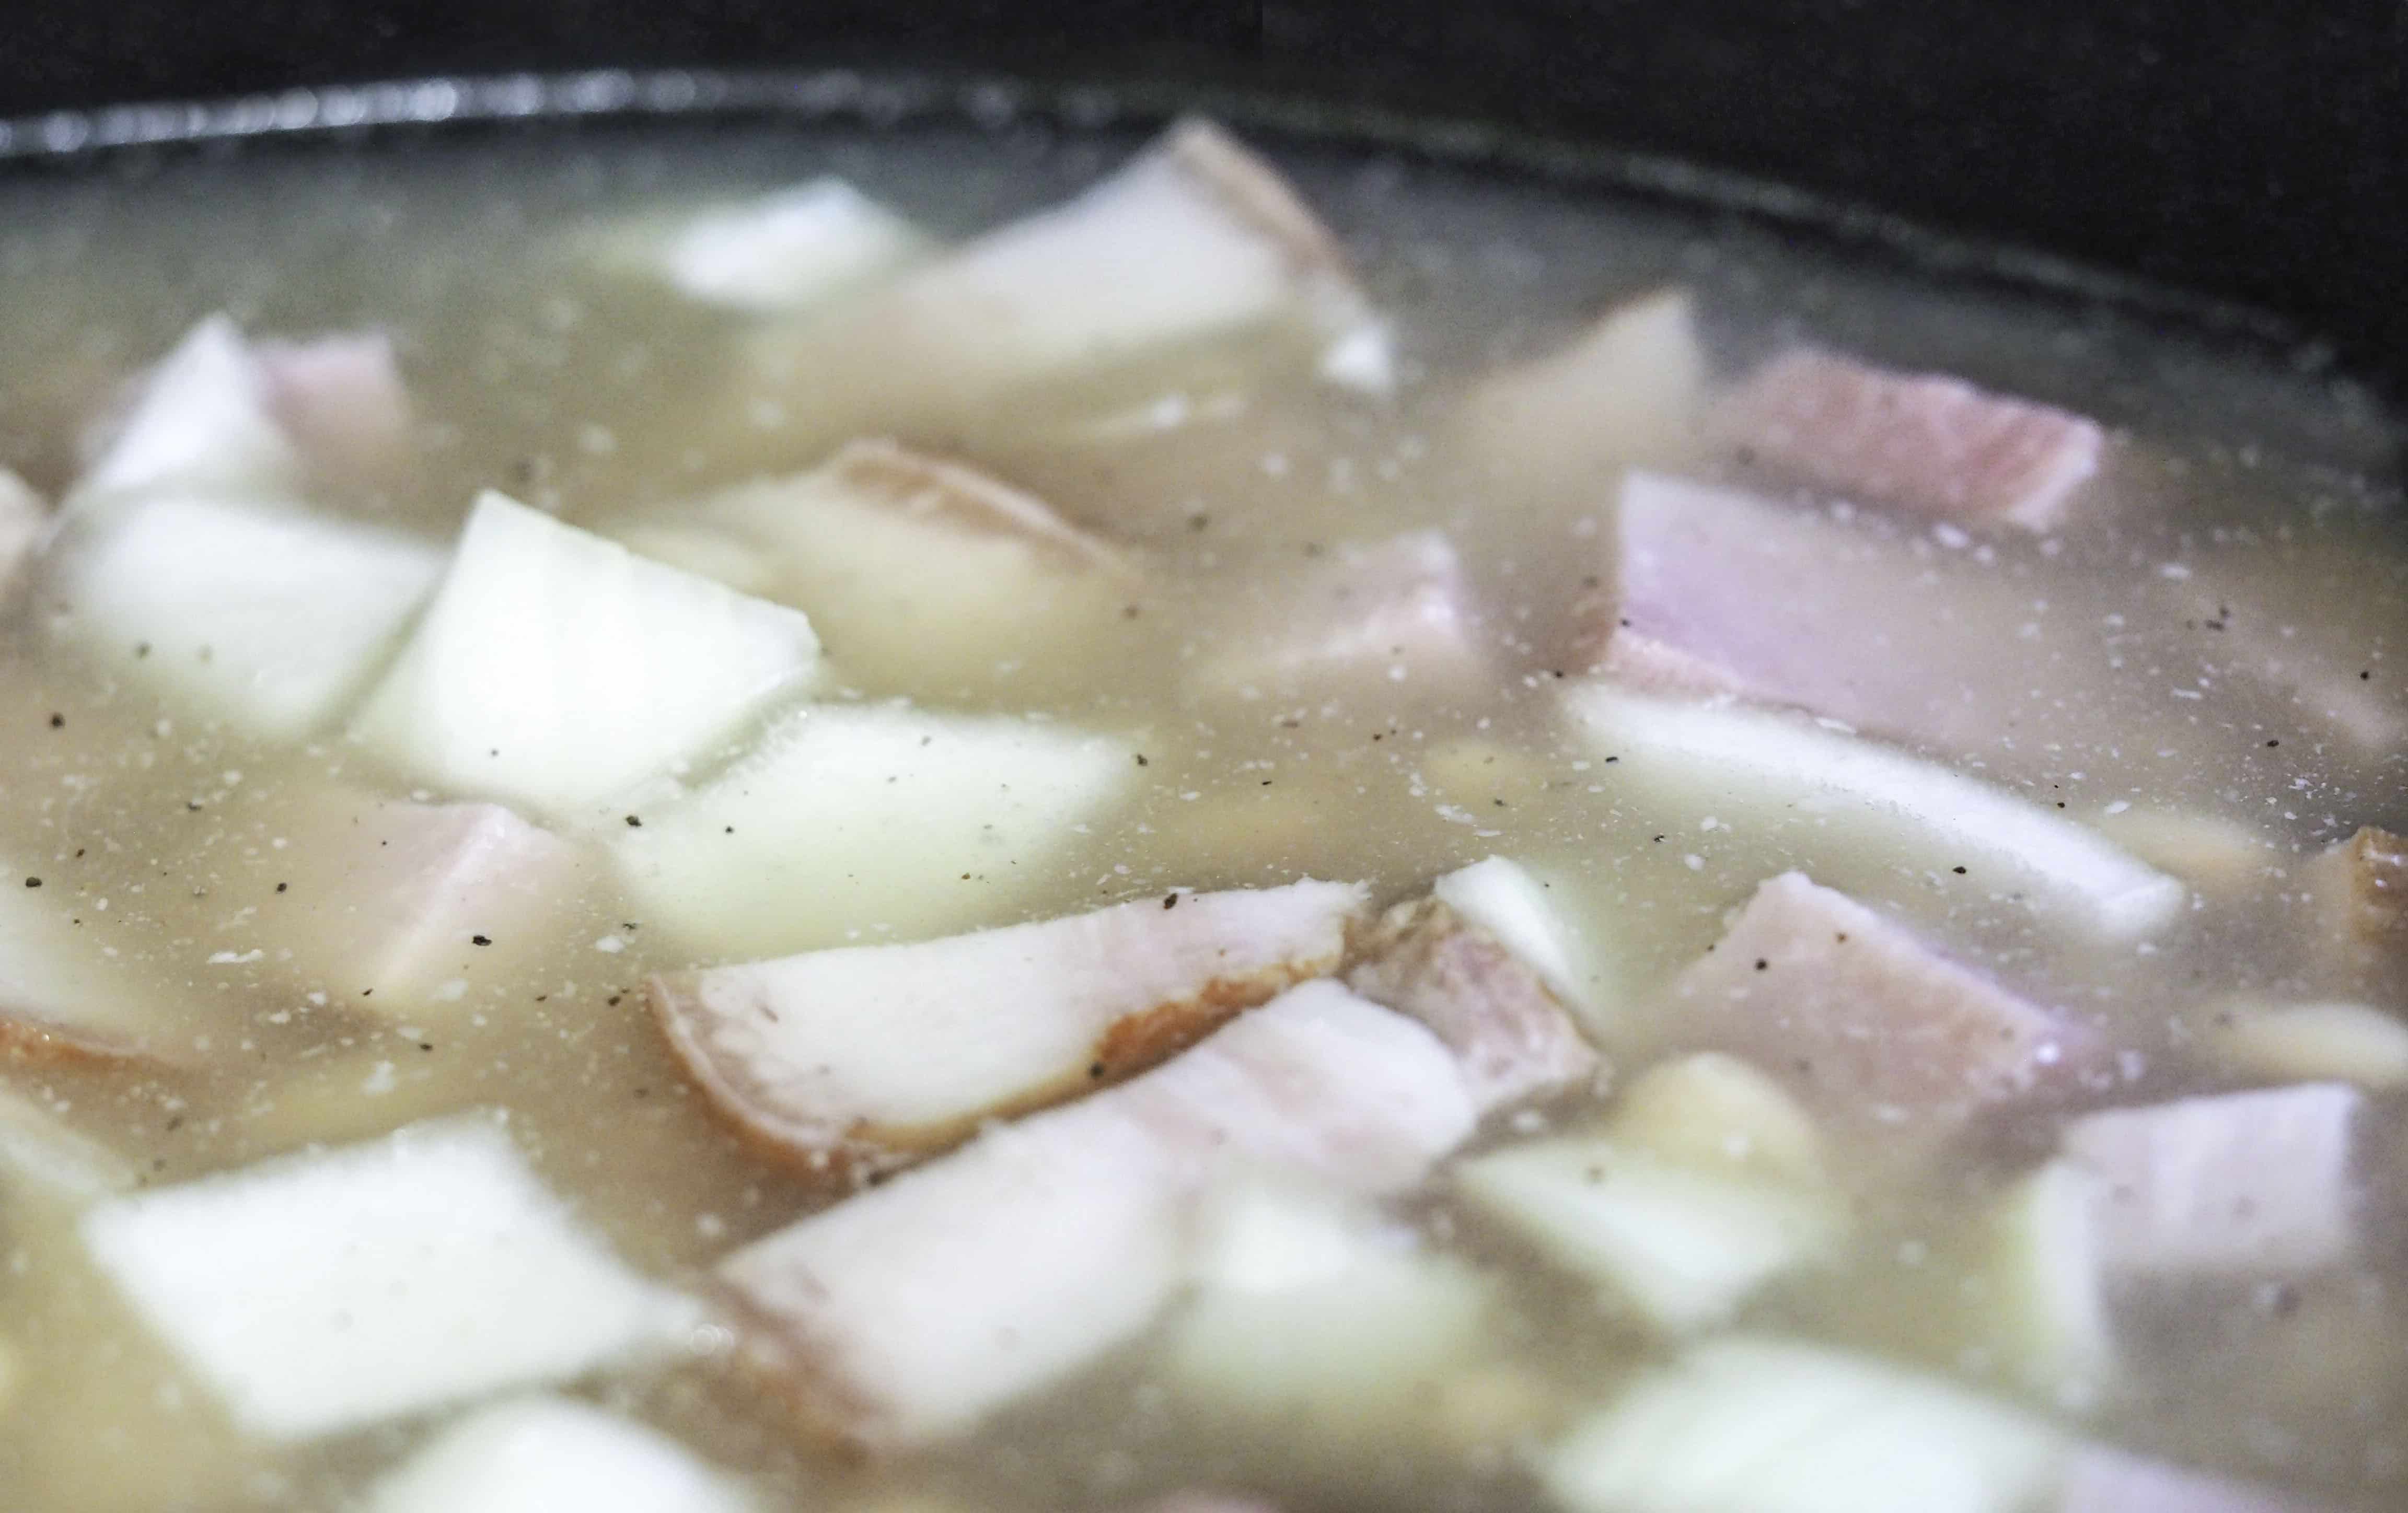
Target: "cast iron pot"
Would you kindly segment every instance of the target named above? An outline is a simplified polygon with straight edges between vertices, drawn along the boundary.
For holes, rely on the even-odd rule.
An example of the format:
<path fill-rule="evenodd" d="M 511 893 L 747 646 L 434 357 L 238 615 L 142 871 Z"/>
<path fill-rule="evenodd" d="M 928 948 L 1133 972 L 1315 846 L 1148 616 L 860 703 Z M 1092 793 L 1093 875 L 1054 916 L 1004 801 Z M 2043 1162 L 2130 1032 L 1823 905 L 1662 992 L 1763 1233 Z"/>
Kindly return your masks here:
<path fill-rule="evenodd" d="M 0 164 L 78 158 L 111 142 L 320 128 L 293 92 L 312 86 L 439 77 L 487 83 L 431 92 L 369 91 L 345 107 L 372 116 L 601 114 L 702 108 L 764 111 L 807 102 L 797 81 L 835 66 L 910 73 L 958 103 L 965 80 L 1010 79 L 1043 103 L 1083 83 L 1137 84 L 1153 109 L 1196 98 L 1467 157 L 1498 156 L 1798 221 L 1961 272 L 2056 283 L 2157 307 L 2172 319 L 2285 344 L 2303 364 L 2336 362 L 2395 394 L 2408 392 L 2408 7 L 2391 0 L 7 0 L 0 19 Z M 251 109 L 106 111 L 108 106 L 255 97 Z"/>

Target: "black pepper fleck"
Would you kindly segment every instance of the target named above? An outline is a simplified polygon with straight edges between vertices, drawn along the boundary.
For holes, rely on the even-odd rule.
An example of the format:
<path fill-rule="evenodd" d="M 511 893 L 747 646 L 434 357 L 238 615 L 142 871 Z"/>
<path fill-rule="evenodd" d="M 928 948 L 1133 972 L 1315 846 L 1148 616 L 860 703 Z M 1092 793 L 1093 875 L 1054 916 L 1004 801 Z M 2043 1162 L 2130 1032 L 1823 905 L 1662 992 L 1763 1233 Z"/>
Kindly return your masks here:
<path fill-rule="evenodd" d="M 490 946 L 492 942 L 489 936 L 480 934 L 471 936 L 471 944 L 478 947 L 485 947 Z"/>
<path fill-rule="evenodd" d="M 1968 871 L 1967 867 L 1963 865 L 1956 865 L 1952 868 L 1953 873 L 1956 875 L 1966 875 Z"/>
<path fill-rule="evenodd" d="M 53 712 L 49 718 L 50 728 L 56 729 L 64 728 L 65 721 L 63 714 Z"/>
<path fill-rule="evenodd" d="M 37 877 L 27 877 L 25 880 L 25 887 L 29 889 L 37 889 L 42 886 L 42 879 Z"/>
<path fill-rule="evenodd" d="M 1166 911 L 1174 908 L 1178 902 L 1178 895 L 1175 892 L 1165 895 L 1162 906 Z"/>
<path fill-rule="evenodd" d="M 624 822 L 630 828 L 640 828 L 642 823 L 639 817 L 632 813 L 624 817 Z"/>

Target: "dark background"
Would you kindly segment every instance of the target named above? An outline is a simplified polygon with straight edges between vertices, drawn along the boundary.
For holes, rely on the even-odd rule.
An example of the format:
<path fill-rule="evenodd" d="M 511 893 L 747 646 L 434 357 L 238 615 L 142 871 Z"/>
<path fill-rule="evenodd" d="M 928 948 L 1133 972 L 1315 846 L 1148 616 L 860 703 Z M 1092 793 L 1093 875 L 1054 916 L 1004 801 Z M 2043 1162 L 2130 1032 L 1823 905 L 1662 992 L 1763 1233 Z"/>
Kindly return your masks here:
<path fill-rule="evenodd" d="M 201 97 L 318 82 L 530 69 L 906 63 L 1056 78 L 1165 75 L 1488 120 L 1736 169 L 1896 210 L 1942 229 L 2009 240 L 2285 312 L 2400 390 L 2408 369 L 2408 9 L 2403 0 L 0 0 L 0 116 L 130 100 Z"/>

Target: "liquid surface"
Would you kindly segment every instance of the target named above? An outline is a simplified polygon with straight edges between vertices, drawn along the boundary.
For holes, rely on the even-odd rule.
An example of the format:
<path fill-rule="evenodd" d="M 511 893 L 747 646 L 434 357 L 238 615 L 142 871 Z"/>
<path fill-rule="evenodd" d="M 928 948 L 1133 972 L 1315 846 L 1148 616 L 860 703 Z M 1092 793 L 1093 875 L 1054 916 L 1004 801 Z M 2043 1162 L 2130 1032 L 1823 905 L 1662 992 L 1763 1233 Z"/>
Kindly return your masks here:
<path fill-rule="evenodd" d="M 947 245 L 1058 202 L 1122 164 L 1134 138 L 727 129 L 249 156 L 0 185 L 0 463 L 53 501 L 67 495 L 126 387 L 215 310 L 253 335 L 390 332 L 413 413 L 406 469 L 310 507 L 449 546 L 480 489 L 634 543 L 726 485 L 810 468 L 859 435 L 955 459 L 1015 486 L 1139 566 L 1122 606 L 1027 660 L 857 654 L 806 593 L 834 671 L 813 696 L 1093 733 L 1138 754 L 1112 792 L 987 878 L 909 875 L 877 900 L 720 938 L 594 851 L 523 932 L 375 1006 L 339 989 L 344 964 L 294 964 L 326 921 L 301 911 L 328 803 L 486 796 L 426 778 L 336 719 L 291 737 L 250 733 L 134 663 L 150 650 L 62 627 L 37 560 L 19 581 L 0 674 L 0 851 L 45 921 L 9 950 L 92 973 L 171 1056 L 0 1062 L 0 1087 L 163 1188 L 465 1110 L 497 1109 L 539 1178 L 633 1271 L 680 1289 L 840 1194 L 733 1134 L 653 1024 L 649 975 L 825 947 L 911 940 L 1197 891 L 1359 879 L 1381 906 L 1492 855 L 1526 865 L 1612 984 L 1586 1021 L 1612 1074 L 1484 1124 L 1467 1152 L 1612 1128 L 1626 1088 L 1694 1046 L 1667 992 L 1768 878 L 1801 869 L 2083 1031 L 2102 1070 L 2060 1099 L 2004 1100 L 1933 1147 L 1827 1117 L 1816 1133 L 1845 1235 L 1700 1331 L 1661 1329 L 1437 1172 L 1374 1206 L 1424 1255 L 1476 1270 L 1489 1302 L 1424 1401 L 1331 1374 L 1283 1414 L 1217 1401 L 1177 1363 L 1173 1311 L 955 1437 L 864 1460 L 813 1436 L 735 1362 L 726 1325 L 698 1325 L 669 1353 L 550 1382 L 667 1433 L 773 1508 L 1114 1510 L 1203 1488 L 1283 1507 L 1604 1511 L 1541 1473 L 1573 1425 L 1718 1329 L 1820 1342 L 1957 1383 L 2061 1435 L 2346 1509 L 2408 1507 L 2408 1136 L 2384 1053 L 2233 1050 L 2235 1019 L 2347 1001 L 2395 1025 L 2404 1006 L 2336 964 L 2309 879 L 2329 848 L 2408 819 L 2408 562 L 2388 421 L 2355 392 L 2110 313 L 1928 284 L 1756 229 L 1401 163 L 1302 151 L 1272 156 L 1341 242 L 1395 342 L 1394 392 L 1369 394 L 1241 344 L 1199 342 L 963 401 L 856 416 L 843 393 L 896 387 L 885 354 L 833 352 L 730 442 L 731 373 L 764 319 L 705 307 L 629 268 L 646 227 L 832 173 Z M 1625 752 L 1569 714 L 1572 608 L 1614 572 L 1615 506 L 1626 465 L 1740 488 L 1873 541 L 1898 587 L 1830 616 L 1886 636 L 1831 654 L 1905 660 L 1948 647 L 1979 691 L 1946 734 L 1817 732 L 1931 759 L 2100 835 L 2180 883 L 2181 906 L 2148 932 L 2119 935 L 1885 832 L 1621 778 Z M 2336 1078 L 2369 1065 L 2350 1159 L 2352 1243 L 2341 1259 L 2106 1289 L 2114 1360 L 2103 1377 L 2023 1377 L 2004 1358 L 1979 1235 L 2080 1113 Z M 1609 309 L 1670 287 L 1689 292 L 1705 408 L 1767 357 L 1802 343 L 2062 406 L 2106 427 L 2106 458 L 2061 523 L 2041 531 L 1969 527 L 1813 486 L 1724 440 L 1550 421 L 1483 441 L 1484 388 L 1565 347 Z M 84 1203 L 11 1177 L 0 1197 L 0 1501 L 25 1511 L 352 1507 L 471 1400 L 284 1442 L 246 1430 L 87 1254 Z M 1212 669 L 1297 622 L 1330 563 L 1423 529 L 1453 549 L 1475 676 L 1375 649 L 1328 675 Z M 742 754 L 780 705 L 703 744 L 683 776 L 696 785 Z M 645 828 L 633 809 L 537 817 L 572 839 Z"/>

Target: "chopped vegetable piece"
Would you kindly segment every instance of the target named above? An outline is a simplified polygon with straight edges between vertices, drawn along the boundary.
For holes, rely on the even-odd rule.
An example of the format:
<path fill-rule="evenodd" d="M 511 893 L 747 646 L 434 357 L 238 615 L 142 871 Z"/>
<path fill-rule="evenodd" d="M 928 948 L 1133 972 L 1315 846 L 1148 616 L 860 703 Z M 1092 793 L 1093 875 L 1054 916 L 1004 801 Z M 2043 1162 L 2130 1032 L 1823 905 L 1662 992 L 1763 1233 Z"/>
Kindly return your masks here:
<path fill-rule="evenodd" d="M 706 304 L 754 314 L 790 314 L 814 306 L 914 262 L 928 251 L 930 240 L 908 221 L 836 177 L 824 177 L 693 214 L 659 245 L 646 247 L 648 268 L 686 297 Z"/>
<path fill-rule="evenodd" d="M 2103 1263 L 2115 1277 L 2145 1278 L 2292 1276 L 2341 1264 L 2357 1249 L 2358 1196 L 2353 1162 L 2363 1094 L 2345 1084 L 2310 1083 L 2277 1089 L 2193 1097 L 2158 1105 L 2087 1114 L 2065 1127 L 2062 1149 L 2102 1179 L 2096 1210 Z"/>
<path fill-rule="evenodd" d="M 1718 403 L 1713 425 L 1750 460 L 1846 495 L 1967 523 L 1999 523 L 2042 533 L 2063 525 L 2082 485 L 2098 471 L 2105 440 L 2100 426 L 2086 418 L 2036 403 L 1989 393 L 1956 378 L 1892 372 L 1826 352 L 1799 349 L 1772 358 Z"/>
<path fill-rule="evenodd" d="M 2049 1505 L 2049 1513 L 2316 1513 L 2313 1506 L 2303 1501 L 2104 1447 L 2087 1445 L 2073 1453 L 2058 1500 Z"/>
<path fill-rule="evenodd" d="M 1824 1139 L 1812 1118 L 1774 1078 L 1741 1058 L 1709 1050 L 1660 1063 L 1632 1081 L 1615 1103 L 1609 1131 L 1615 1142 L 1674 1163 L 1707 1170 L 1728 1167 L 1749 1175 L 1809 1186 L 1822 1183 L 1828 1169 Z"/>
<path fill-rule="evenodd" d="M 395 531 L 302 513 L 170 492 L 72 517 L 44 564 L 39 593 L 52 633 L 79 643 L 110 673 L 127 672 L 195 709 L 266 737 L 298 740 L 337 718 L 380 672 L 441 570 L 441 555 L 433 546 Z"/>
<path fill-rule="evenodd" d="M 1004 1403 L 1068 1376 L 1142 1330 L 1172 1297 L 1185 1274 L 1184 1217 L 1196 1194 L 1240 1165 L 1326 1180 L 1353 1192 L 1386 1192 L 1408 1186 L 1470 1132 L 1476 1116 L 1453 1057 L 1425 1028 L 1325 982 L 1307 984 L 1233 1021 L 1197 1047 L 1134 1080 L 1069 1106 L 992 1130 L 960 1150 L 750 1245 L 725 1261 L 719 1274 L 749 1318 L 748 1357 L 785 1388 L 807 1421 L 865 1445 L 896 1449 L 960 1434 Z"/>
<path fill-rule="evenodd" d="M 1932 949 L 1900 926 L 1796 872 L 1765 881 L 1716 946 L 1680 975 L 1667 994 L 1667 1033 L 1680 1042 L 1749 1055 L 1782 1078 L 1825 1116 L 1878 1128 L 1946 1130 L 1985 1106 L 2021 1098 L 2088 1059 L 2089 1034 Z"/>
<path fill-rule="evenodd" d="M 1085 670 L 1080 653 L 1119 629 L 1140 578 L 1130 560 L 1095 536 L 1069 525 L 1042 502 L 967 466 L 871 441 L 852 443 L 812 473 L 745 485 L 682 510 L 666 521 L 634 525 L 619 534 L 633 549 L 807 611 L 815 628 L 842 650 L 846 674 L 885 690 L 943 693 L 993 682 L 1008 669 L 1020 688 L 1032 676 L 1060 678 L 1066 665 Z"/>
<path fill-rule="evenodd" d="M 433 805 L 384 799 L 341 788 L 309 794 L 268 821 L 290 844 L 263 864 L 284 886 L 273 895 L 273 919 L 291 921 L 294 975 L 364 1009 L 424 1023 L 471 1011 L 470 992 L 505 980 L 560 944 L 605 870 L 599 850 L 538 829 L 502 806 L 480 803 Z"/>
<path fill-rule="evenodd" d="M 2217 1013 L 2207 1037 L 2223 1062 L 2245 1073 L 2280 1080 L 2330 1080 L 2379 1091 L 2408 1086 L 2408 1021 L 2358 1003 L 2315 1003 L 2283 1006 L 2232 1006 Z"/>
<path fill-rule="evenodd" d="M 1193 665 L 1185 680 L 1191 696 L 1245 698 L 1345 688 L 1458 693 L 1486 686 L 1498 677 L 1480 636 L 1481 617 L 1454 547 L 1440 531 L 1419 531 L 1369 546 L 1348 545 L 1274 592 L 1271 605 L 1247 598 L 1232 605 L 1230 617 L 1211 639 L 1218 649 Z"/>
<path fill-rule="evenodd" d="M 2305 870 L 2305 890 L 2314 911 L 2312 943 L 2325 953 L 2322 974 L 2347 992 L 2371 993 L 2386 1004 L 2408 1004 L 2408 841 L 2379 828 L 2364 825 L 2348 840 L 2326 849 Z"/>
<path fill-rule="evenodd" d="M 1547 1458 L 1541 1475 L 1555 1502 L 1570 1513 L 2024 1513 L 2050 1490 L 2065 1453 L 2060 1438 L 2045 1424 L 1943 1381 L 1814 1345 L 1733 1336 L 1707 1343 L 1668 1366 L 1650 1371 L 1616 1400 L 1578 1426 Z"/>
<path fill-rule="evenodd" d="M 1981 1267 L 1964 1285 L 1964 1296 L 1983 1345 L 2020 1381 L 2065 1409 L 2093 1405 L 2114 1368 L 2116 1351 L 2107 1312 L 2098 1208 L 2100 1182 L 2091 1171 L 2062 1158 L 2042 1165 L 2013 1185 L 1984 1218 Z"/>
<path fill-rule="evenodd" d="M 70 495 L 67 507 L 74 510 L 90 499 L 167 489 L 254 501 L 296 499 L 305 488 L 307 469 L 299 450 L 273 412 L 258 365 L 237 325 L 220 313 L 198 323 L 141 383 L 137 400 Z"/>
<path fill-rule="evenodd" d="M 1528 1238 L 1547 1258 L 1598 1284 L 1610 1307 L 1633 1311 L 1650 1326 L 1670 1333 L 1690 1332 L 1726 1320 L 1750 1295 L 1782 1274 L 1826 1258 L 1835 1250 L 1845 1217 L 1826 1196 L 1812 1191 L 1732 1172 L 1727 1166 L 1684 1166 L 1611 1140 L 1582 1137 L 1522 1144 L 1461 1163 L 1453 1170 L 1455 1187 L 1466 1199 Z"/>
<path fill-rule="evenodd" d="M 30 1096 L 0 1090 L 0 1192 L 17 1183 L 74 1202 L 89 1202 L 133 1187 L 137 1178 L 134 1162 L 72 1127 Z"/>
<path fill-rule="evenodd" d="M 1560 350 L 1485 377 L 1462 402 L 1467 447 L 1486 470 L 1553 500 L 1584 506 L 1603 497 L 1618 469 L 1634 464 L 1673 464 L 1699 451 L 1707 364 L 1696 335 L 1691 295 L 1672 288 L 1616 307 Z"/>
<path fill-rule="evenodd" d="M 1556 1092 L 1595 1076 L 1601 1061 L 1537 972 L 1487 930 L 1468 922 L 1434 895 L 1399 904 L 1385 914 L 1362 945 L 1363 961 L 1347 975 L 1354 991 L 1426 1023 L 1458 1055 L 1476 1105 L 1484 1113 L 1527 1098 Z"/>
<path fill-rule="evenodd" d="M 1553 886 L 1518 861 L 1494 855 L 1482 862 L 1442 876 L 1432 884 L 1432 894 L 1464 922 L 1487 933 L 1540 978 L 1555 997 L 1587 1020 L 1604 1017 L 1611 1006 L 1602 976 L 1576 926 L 1568 918 L 1560 895 L 1551 896 Z"/>
<path fill-rule="evenodd" d="M 489 492 L 477 504 L 445 581 L 408 645 L 353 721 L 353 734 L 395 765 L 460 796 L 494 797 L 548 817 L 591 819 L 604 800 L 725 739 L 776 699 L 807 690 L 818 673 L 819 645 L 804 615 L 629 553 L 623 548 Z"/>
<path fill-rule="evenodd" d="M 1448 1380 L 1480 1360 L 1494 1322 L 1496 1282 L 1462 1261 L 1423 1250 L 1412 1233 L 1334 1194 L 1247 1180 L 1206 1203 L 1201 1227 L 1203 1254 L 1193 1293 L 1170 1320 L 1163 1347 L 1168 1380 L 1188 1407 L 1227 1420 L 1276 1422 L 1306 1455 L 1393 1454 L 1428 1445 L 1430 1417 Z"/>
<path fill-rule="evenodd" d="M 1648 472 L 1627 475 L 1619 495 L 1613 578 L 1589 593 L 1578 608 L 1572 659 L 1638 691 L 1672 694 L 1723 694 L 1799 708 L 1863 729 L 1963 751 L 1993 743 L 2010 714 L 1997 692 L 1999 658 L 2029 613 L 2029 594 L 2004 581 L 1934 572 L 1893 525 Z"/>
<path fill-rule="evenodd" d="M 826 706 L 801 708 L 775 723 L 745 757 L 722 775 L 677 797 L 644 806 L 639 826 L 616 826 L 609 835 L 625 882 L 652 917 L 710 953 L 762 957 L 878 937 L 918 939 L 1010 915 L 1017 888 L 1039 883 L 1044 866 L 1075 838 L 1071 828 L 1095 815 L 1129 786 L 1136 765 L 1123 742 L 1068 727 L 1017 719 L 923 713 L 902 707 Z"/>
<path fill-rule="evenodd" d="M 567 1379 L 666 1336 L 689 1316 L 680 1301 L 627 1271 L 542 1188 L 498 1121 L 476 1115 L 411 1126 L 374 1143 L 290 1158 L 107 1202 L 86 1213 L 80 1230 L 92 1259 L 248 1432 L 284 1441 L 327 1434 L 512 1387 Z"/>
<path fill-rule="evenodd" d="M 735 1482 L 654 1429 L 569 1399 L 532 1396 L 486 1406 L 453 1424 L 376 1482 L 366 1496 L 366 1513 L 745 1513 L 760 1506 Z"/>
<path fill-rule="evenodd" d="M 1369 314 L 1337 243 L 1276 172 L 1209 121 L 1185 121 L 1122 169 L 1066 204 L 992 232 L 831 313 L 755 337 L 750 368 L 755 390 L 792 397 L 797 417 L 816 404 L 844 429 L 972 407 L 1010 388 L 1098 373 L 1195 343 L 1258 335 L 1319 352 L 1364 325 Z M 829 371 L 845 373 L 840 393 L 824 393 Z"/>
<path fill-rule="evenodd" d="M 1851 859 L 1838 843 L 1853 842 L 1879 850 L 1862 868 L 1869 881 L 1963 867 L 1984 897 L 2018 895 L 2061 915 L 2069 925 L 2106 938 L 2128 938 L 2157 931 L 2182 911 L 2187 894 L 2180 881 L 2148 867 L 2072 821 L 1951 769 L 1777 713 L 1685 705 L 1634 695 L 1596 681 L 1571 689 L 1565 706 L 1593 750 L 1616 758 L 1616 784 L 1680 811 L 1692 828 L 1700 814 L 1781 832 L 1814 848 L 1813 867 L 1827 873 Z"/>
<path fill-rule="evenodd" d="M 681 1059 L 719 1109 L 767 1149 L 805 1167 L 867 1174 L 955 1145 L 982 1120 L 1045 1106 L 1144 1071 L 1296 983 L 1337 970 L 1366 897 L 1360 886 L 1309 881 L 1269 890 L 1173 894 L 1171 909 L 1152 897 L 1082 915 L 911 945 L 845 949 L 652 978 L 650 999 Z"/>

